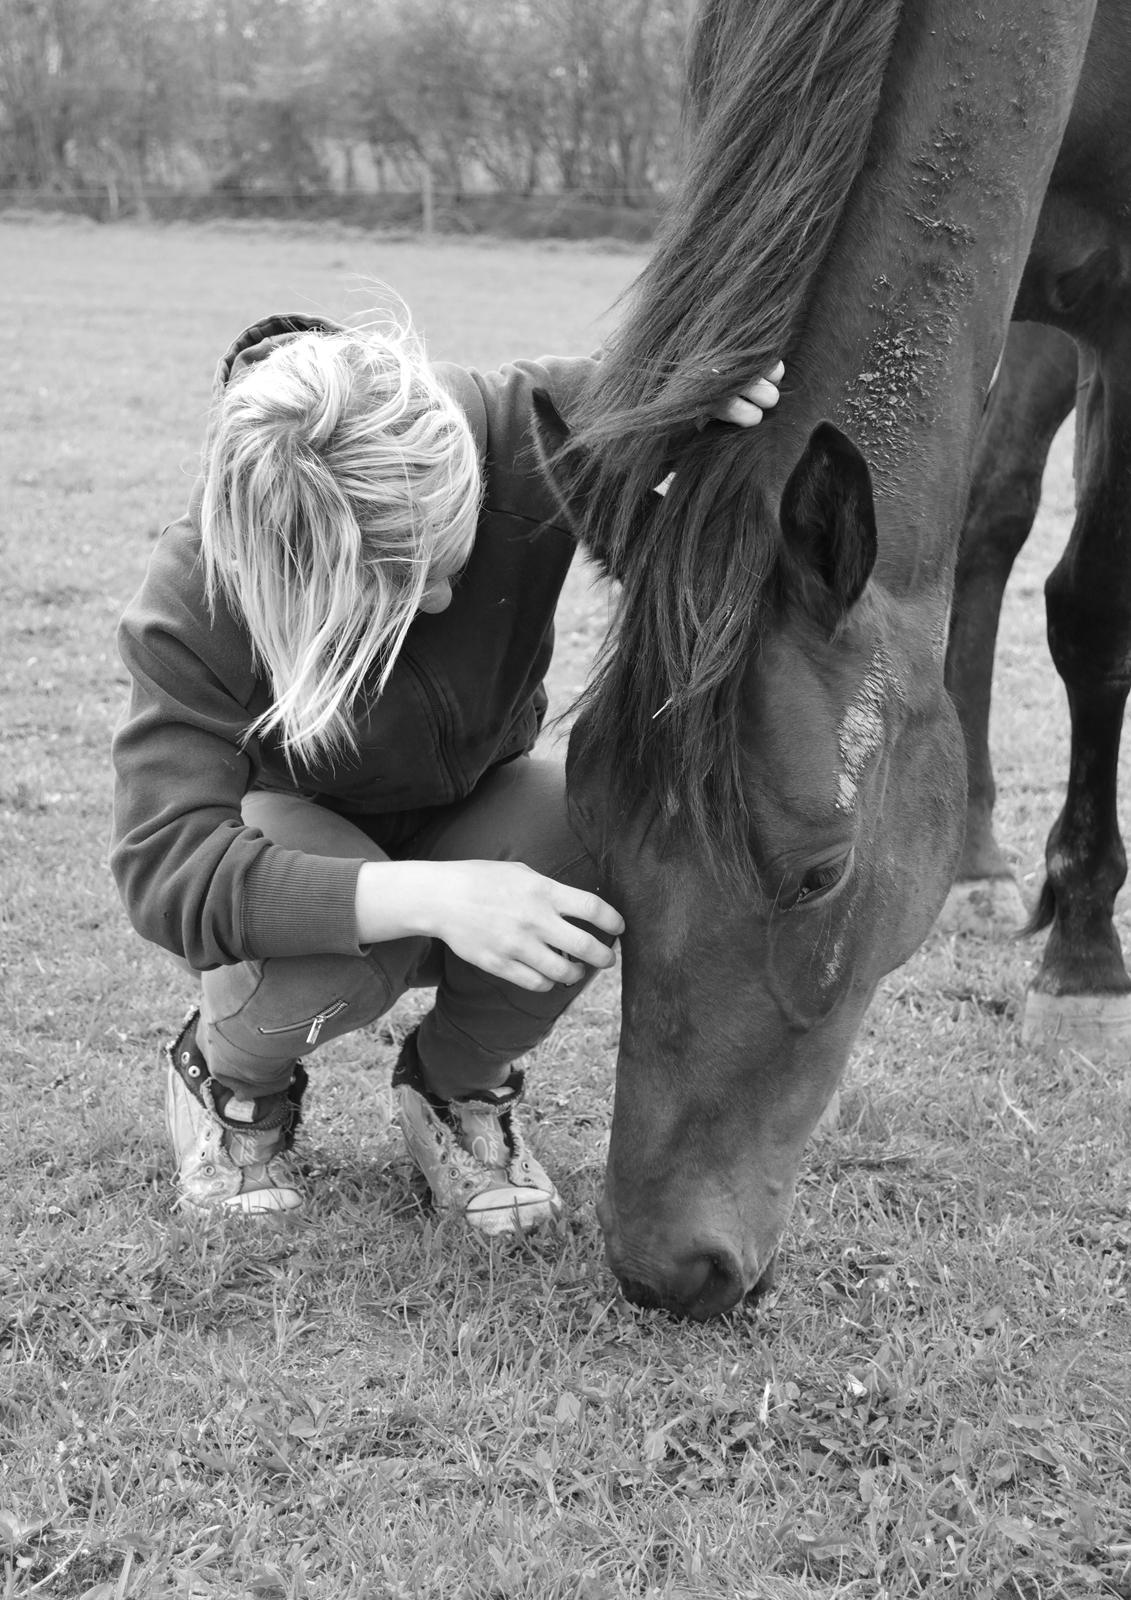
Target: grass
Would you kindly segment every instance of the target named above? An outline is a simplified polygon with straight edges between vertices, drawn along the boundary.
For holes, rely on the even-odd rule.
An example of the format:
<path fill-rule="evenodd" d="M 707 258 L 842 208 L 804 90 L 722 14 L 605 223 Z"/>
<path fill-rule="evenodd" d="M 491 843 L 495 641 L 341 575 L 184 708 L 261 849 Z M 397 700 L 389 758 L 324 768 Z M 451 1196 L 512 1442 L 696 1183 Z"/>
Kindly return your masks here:
<path fill-rule="evenodd" d="M 1070 1052 L 1046 1061 L 1021 1048 L 1018 1013 L 1035 949 L 936 936 L 881 988 L 853 1056 L 838 1127 L 811 1148 L 776 1292 L 758 1308 L 702 1328 L 627 1307 L 605 1270 L 595 1215 L 610 1113 L 618 998 L 615 976 L 594 985 L 533 1062 L 531 1126 L 567 1200 L 568 1220 L 534 1240 L 493 1246 L 436 1223 L 389 1125 L 388 1073 L 398 1035 L 425 1000 L 415 996 L 380 1026 L 321 1051 L 303 1150 L 316 1200 L 301 1224 L 194 1232 L 170 1213 L 157 1049 L 192 993 L 187 978 L 129 931 L 105 867 L 108 738 L 125 690 L 112 630 L 160 525 L 184 503 L 214 359 L 241 324 L 274 307 L 346 314 L 372 301 L 363 278 L 385 277 L 411 301 L 436 355 L 487 364 L 513 353 L 587 349 L 636 258 L 602 252 L 399 242 L 320 232 L 0 224 L 4 271 L 0 585 L 0 819 L 3 1096 L 0 1119 L 0 1595 L 85 1600 L 526 1600 L 901 1597 L 1042 1600 L 1131 1593 L 1128 1089 L 1124 1066 Z M 1003 821 L 1023 886 L 1032 894 L 1065 767 L 1062 698 L 1043 651 L 1039 585 L 1071 517 L 1070 440 L 1055 451 L 1039 528 L 1010 588 L 994 717 Z M 607 612 L 601 591 L 579 570 L 566 596 L 552 690 L 559 709 L 580 684 Z"/>

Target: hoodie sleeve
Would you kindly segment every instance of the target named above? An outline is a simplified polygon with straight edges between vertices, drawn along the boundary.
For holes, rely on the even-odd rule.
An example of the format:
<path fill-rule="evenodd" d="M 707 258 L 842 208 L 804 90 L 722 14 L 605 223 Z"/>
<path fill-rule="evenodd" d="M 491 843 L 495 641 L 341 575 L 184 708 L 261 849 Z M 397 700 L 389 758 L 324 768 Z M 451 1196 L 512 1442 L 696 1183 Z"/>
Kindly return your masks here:
<path fill-rule="evenodd" d="M 506 460 L 508 445 L 512 456 L 529 446 L 534 391 L 541 389 L 548 395 L 560 415 L 567 420 L 596 364 L 594 357 L 544 357 L 537 360 L 520 360 L 488 373 L 437 362 L 435 372 L 465 412 L 483 456 Z"/>
<path fill-rule="evenodd" d="M 168 529 L 155 549 L 146 578 L 119 625 L 119 648 L 132 680 L 130 701 L 112 745 L 115 779 L 111 867 L 132 923 L 144 937 L 184 958 L 196 970 L 265 957 L 325 953 L 362 954 L 355 935 L 354 892 L 361 861 L 326 858 L 277 846 L 243 823 L 240 804 L 251 782 L 252 760 L 240 744 L 256 685 L 248 641 L 227 612 L 210 619 L 204 597 L 197 536 L 187 520 Z"/>
<path fill-rule="evenodd" d="M 538 523 L 570 524 L 568 514 L 544 467 L 535 436 L 533 398 L 536 391 L 543 390 L 566 423 L 596 363 L 593 358 L 544 357 L 537 360 L 519 360 L 487 374 L 439 363 L 437 373 L 469 418 L 485 467 L 485 509 L 503 509 Z"/>

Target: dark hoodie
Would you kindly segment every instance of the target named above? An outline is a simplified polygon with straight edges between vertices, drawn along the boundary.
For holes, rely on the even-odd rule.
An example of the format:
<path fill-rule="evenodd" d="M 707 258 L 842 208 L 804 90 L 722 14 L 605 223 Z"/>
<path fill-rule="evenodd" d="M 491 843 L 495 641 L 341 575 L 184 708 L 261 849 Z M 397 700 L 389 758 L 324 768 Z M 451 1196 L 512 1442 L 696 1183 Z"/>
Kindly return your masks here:
<path fill-rule="evenodd" d="M 325 953 L 358 953 L 353 897 L 361 861 L 322 857 L 276 846 L 241 820 L 241 800 L 253 785 L 300 792 L 380 833 L 380 819 L 454 802 L 469 794 L 489 768 L 533 747 L 547 703 L 542 682 L 552 651 L 554 610 L 575 546 L 559 504 L 540 470 L 531 432 L 531 391 L 544 388 L 564 415 L 591 367 L 589 360 L 549 358 L 483 374 L 440 364 L 434 370 L 467 414 L 483 460 L 485 491 L 473 552 L 444 613 L 416 617 L 383 695 L 356 707 L 358 755 L 316 768 L 289 769 L 273 739 L 242 741 L 244 730 L 270 702 L 270 687 L 255 670 L 247 630 L 221 603 L 212 618 L 205 601 L 198 521 L 199 484 L 186 515 L 163 531 L 143 583 L 121 621 L 118 645 L 133 682 L 129 706 L 114 740 L 115 794 L 111 866 L 131 920 L 140 933 L 202 970 L 247 959 Z M 244 332 L 222 359 L 216 380 L 222 386 L 241 363 L 260 359 L 283 338 L 334 325 L 302 317 L 274 317 Z"/>

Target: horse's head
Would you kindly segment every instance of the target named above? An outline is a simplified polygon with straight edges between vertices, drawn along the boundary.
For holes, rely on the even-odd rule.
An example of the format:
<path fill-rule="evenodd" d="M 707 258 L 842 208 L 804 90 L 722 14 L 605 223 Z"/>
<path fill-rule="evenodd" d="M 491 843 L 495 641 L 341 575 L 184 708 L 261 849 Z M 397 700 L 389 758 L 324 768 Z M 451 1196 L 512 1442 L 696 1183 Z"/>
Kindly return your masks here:
<path fill-rule="evenodd" d="M 786 483 L 770 535 L 776 555 L 759 594 L 760 625 L 739 668 L 734 720 L 720 731 L 719 760 L 735 742 L 746 850 L 721 854 L 681 814 L 677 790 L 658 808 L 652 789 L 619 782 L 613 685 L 599 683 L 571 736 L 568 780 L 576 827 L 605 864 L 603 892 L 624 915 L 623 1014 L 610 1153 L 600 1214 L 610 1264 L 631 1299 L 701 1318 L 722 1312 L 768 1279 L 792 1199 L 801 1152 L 836 1084 L 877 979 L 907 957 L 926 934 L 949 884 L 959 837 L 963 761 L 956 721 L 941 684 L 942 619 L 907 601 L 894 602 L 875 577 L 876 535 L 869 469 L 845 435 L 822 423 Z M 652 716 L 657 731 L 672 705 Z M 688 786 L 711 775 L 687 773 Z"/>

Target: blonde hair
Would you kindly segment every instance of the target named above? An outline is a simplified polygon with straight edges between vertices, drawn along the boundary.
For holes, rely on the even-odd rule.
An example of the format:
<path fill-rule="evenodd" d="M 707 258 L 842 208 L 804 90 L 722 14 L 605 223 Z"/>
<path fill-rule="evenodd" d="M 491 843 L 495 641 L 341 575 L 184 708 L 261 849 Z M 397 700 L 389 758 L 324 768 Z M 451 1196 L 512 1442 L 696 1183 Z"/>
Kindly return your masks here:
<path fill-rule="evenodd" d="M 463 412 L 437 380 L 407 323 L 366 330 L 305 333 L 291 338 L 230 382 L 217 400 L 205 443 L 201 532 L 207 596 L 212 606 L 221 596 L 249 631 L 257 663 L 272 684 L 273 704 L 247 728 L 246 736 L 275 734 L 288 760 L 310 763 L 358 748 L 352 709 L 364 682 L 375 671 L 374 693 L 383 691 L 428 583 L 457 573 L 470 555 L 481 494 L 481 471 L 475 441 Z"/>

